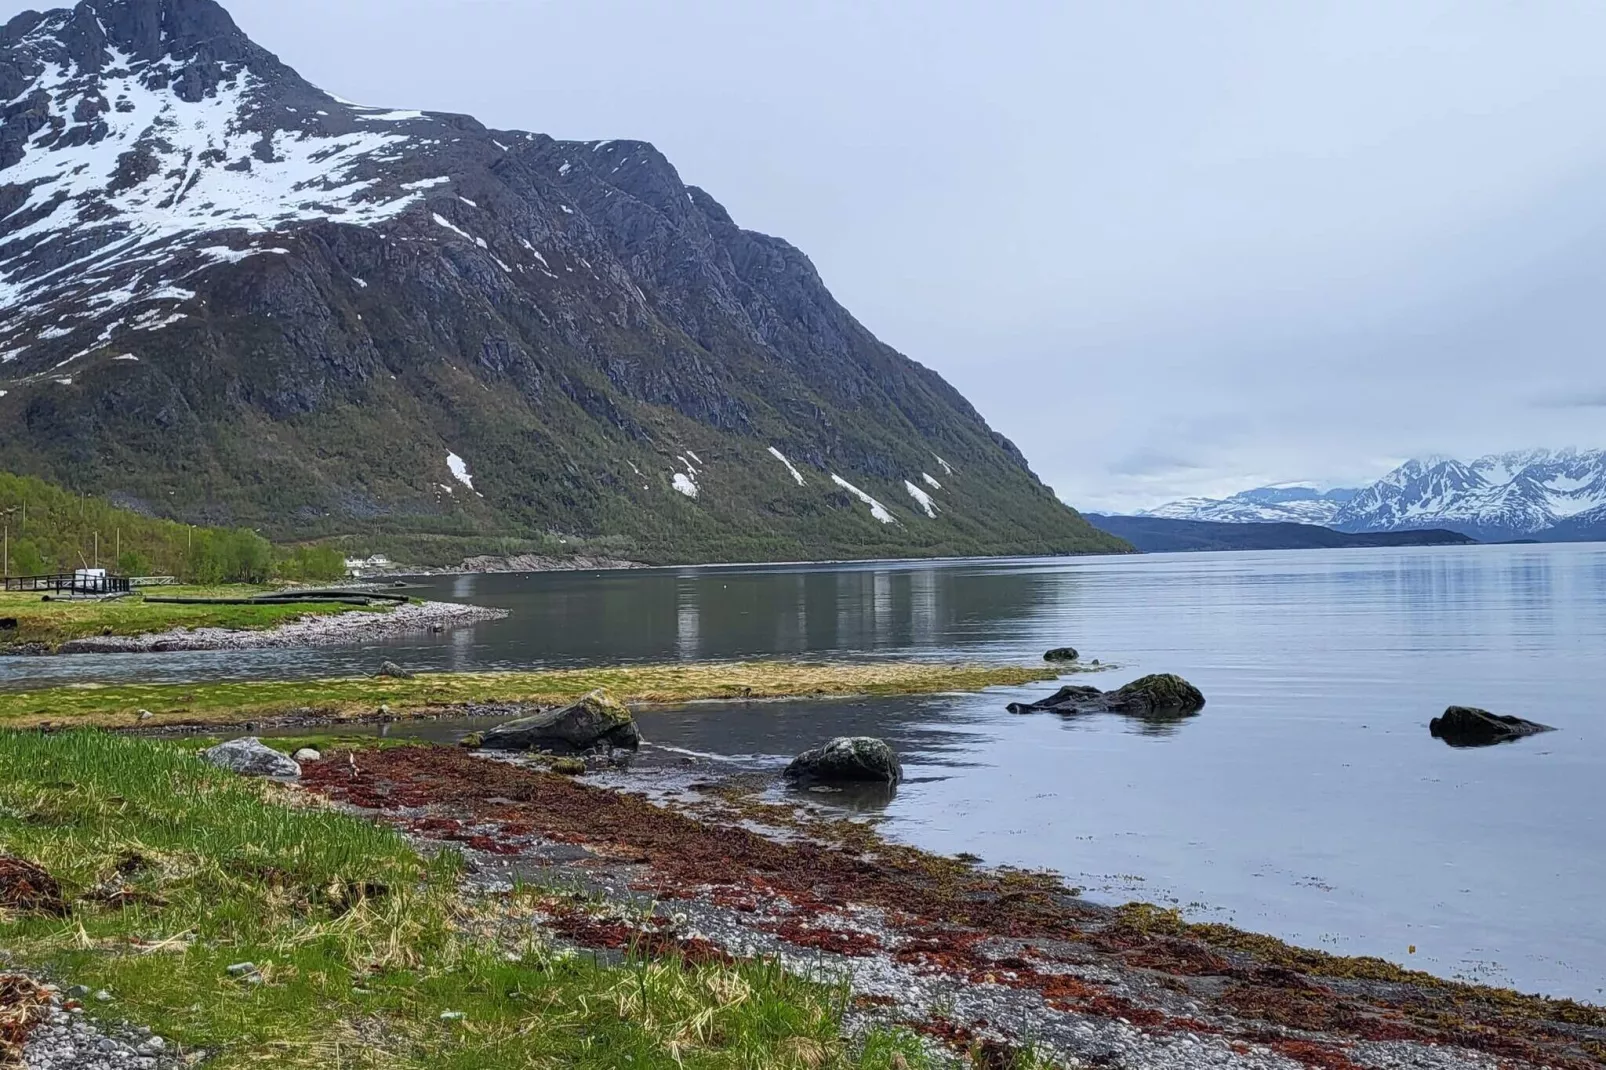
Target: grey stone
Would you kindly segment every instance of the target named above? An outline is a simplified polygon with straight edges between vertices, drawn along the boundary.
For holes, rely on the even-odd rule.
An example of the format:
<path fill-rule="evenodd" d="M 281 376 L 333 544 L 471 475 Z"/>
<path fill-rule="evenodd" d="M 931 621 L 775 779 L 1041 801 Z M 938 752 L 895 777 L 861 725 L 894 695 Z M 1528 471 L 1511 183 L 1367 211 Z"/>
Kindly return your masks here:
<path fill-rule="evenodd" d="M 392 661 L 387 660 L 382 663 L 377 673 L 378 676 L 399 679 L 413 679 L 415 674 Z"/>
<path fill-rule="evenodd" d="M 837 737 L 823 746 L 808 750 L 794 758 L 783 773 L 786 779 L 804 783 L 860 782 L 898 784 L 902 778 L 902 767 L 895 750 L 883 740 L 871 737 Z"/>
<path fill-rule="evenodd" d="M 599 690 L 591 692 L 572 705 L 497 725 L 482 733 L 480 746 L 487 750 L 544 751 L 560 754 L 577 754 L 612 748 L 636 749 L 640 743 L 640 733 L 628 708 Z"/>
<path fill-rule="evenodd" d="M 305 747 L 296 751 L 292 756 L 292 760 L 298 763 L 306 763 L 317 762 L 322 760 L 321 752 L 313 748 Z"/>
<path fill-rule="evenodd" d="M 209 764 L 244 775 L 280 778 L 295 778 L 301 775 L 300 766 L 292 759 L 268 747 L 255 737 L 246 737 L 225 742 L 200 752 L 200 757 Z"/>
<path fill-rule="evenodd" d="M 1065 662 L 1074 661 L 1079 658 L 1079 652 L 1073 647 L 1062 647 L 1049 650 L 1044 655 L 1044 660 L 1052 662 Z"/>

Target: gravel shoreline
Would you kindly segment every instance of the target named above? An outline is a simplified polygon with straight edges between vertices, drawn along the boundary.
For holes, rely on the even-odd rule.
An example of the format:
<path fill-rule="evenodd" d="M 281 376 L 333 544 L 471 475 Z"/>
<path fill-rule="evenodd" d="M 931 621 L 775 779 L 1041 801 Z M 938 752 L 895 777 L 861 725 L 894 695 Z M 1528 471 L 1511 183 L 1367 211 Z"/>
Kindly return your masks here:
<path fill-rule="evenodd" d="M 560 889 L 515 925 L 534 925 L 577 947 L 609 957 L 649 947 L 705 962 L 725 956 L 771 958 L 800 975 L 847 982 L 850 1032 L 881 1025 L 914 1029 L 961 1066 L 1009 1066 L 1018 1050 L 1031 1044 L 1063 1066 L 1166 1070 L 1211 1066 L 1256 1070 L 1501 1070 L 1596 1067 L 1595 1046 L 1606 1040 L 1606 1016 L 1582 1005 L 1533 999 L 1395 970 L 1374 960 L 1331 960 L 1293 948 L 1253 951 L 1207 941 L 1180 926 L 1151 925 L 1128 909 L 1094 904 L 1032 874 L 967 866 L 857 835 L 816 803 L 776 804 L 763 785 L 715 773 L 708 762 L 646 751 L 628 770 L 597 763 L 580 782 L 449 748 L 403 748 L 329 757 L 304 767 L 303 786 L 422 841 L 457 845 L 472 862 L 471 885 L 492 896 L 514 885 Z"/>
<path fill-rule="evenodd" d="M 21 1049 L 21 1064 L 6 1062 L 6 1053 L 0 1050 L 0 1065 L 19 1066 L 25 1070 L 173 1070 L 186 1064 L 167 1041 L 148 1027 L 94 1020 L 86 1014 L 86 1003 L 100 1010 L 115 1009 L 115 997 L 109 992 L 90 993 L 82 987 L 62 992 L 58 986 L 25 974 L 4 974 L 4 989 L 19 1002 L 9 1009 L 14 1013 L 24 1013 L 31 1025 Z"/>
<path fill-rule="evenodd" d="M 57 654 L 134 653 L 275 648 L 348 643 L 455 627 L 507 617 L 508 611 L 457 603 L 425 601 L 400 605 L 387 612 L 352 611 L 336 614 L 303 617 L 267 630 L 212 628 L 182 629 L 132 636 L 109 636 L 74 639 L 60 645 Z"/>

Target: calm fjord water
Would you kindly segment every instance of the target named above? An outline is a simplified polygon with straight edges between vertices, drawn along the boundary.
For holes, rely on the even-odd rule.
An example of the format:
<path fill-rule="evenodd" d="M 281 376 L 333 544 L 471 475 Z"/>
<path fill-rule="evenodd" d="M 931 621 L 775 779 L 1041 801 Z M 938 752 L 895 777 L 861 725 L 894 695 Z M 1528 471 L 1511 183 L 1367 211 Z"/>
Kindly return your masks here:
<path fill-rule="evenodd" d="M 421 668 L 462 669 L 775 655 L 1029 659 L 1065 643 L 1120 667 L 1092 680 L 1109 688 L 1148 671 L 1178 671 L 1200 686 L 1210 701 L 1202 714 L 1178 723 L 1006 714 L 1007 700 L 1045 695 L 1050 686 L 917 700 L 706 705 L 643 714 L 649 740 L 768 767 L 829 734 L 884 734 L 904 752 L 910 780 L 886 807 L 888 832 L 927 848 L 1058 870 L 1102 899 L 1146 898 L 1337 952 L 1376 954 L 1431 970 L 1599 1001 L 1606 986 L 1606 819 L 1599 813 L 1606 798 L 1606 545 L 1564 545 L 1168 555 L 1121 558 L 657 570 L 648 572 L 440 578 L 423 594 L 509 607 L 512 618 L 466 631 L 363 648 L 0 661 L 1 687 L 38 686 L 48 680 L 313 675 L 368 670 L 383 656 Z M 1556 725 L 1558 732 L 1485 750 L 1454 750 L 1429 737 L 1425 723 L 1451 703 L 1474 704 Z"/>

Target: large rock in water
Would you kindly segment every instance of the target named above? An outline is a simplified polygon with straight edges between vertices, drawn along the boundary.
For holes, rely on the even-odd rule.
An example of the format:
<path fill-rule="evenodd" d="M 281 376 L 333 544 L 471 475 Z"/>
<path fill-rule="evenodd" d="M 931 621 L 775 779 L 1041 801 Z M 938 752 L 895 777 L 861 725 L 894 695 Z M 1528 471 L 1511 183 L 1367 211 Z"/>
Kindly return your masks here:
<path fill-rule="evenodd" d="M 1498 715 L 1478 708 L 1451 706 L 1439 717 L 1432 720 L 1429 726 L 1431 735 L 1457 747 L 1487 746 L 1510 741 L 1527 736 L 1555 730 L 1551 727 L 1508 715 Z"/>
<path fill-rule="evenodd" d="M 243 775 L 282 778 L 294 778 L 301 776 L 301 767 L 297 762 L 279 752 L 268 747 L 255 737 L 246 737 L 225 742 L 200 752 L 199 757 L 210 764 Z"/>
<path fill-rule="evenodd" d="M 897 784 L 902 780 L 902 766 L 894 749 L 884 741 L 873 737 L 837 737 L 821 747 L 810 749 L 797 756 L 786 768 L 783 775 L 787 780 L 816 783 L 847 782 Z"/>
<path fill-rule="evenodd" d="M 578 754 L 602 749 L 621 748 L 636 749 L 640 743 L 639 730 L 628 708 L 610 697 L 603 690 L 595 690 L 569 706 L 544 712 L 498 725 L 484 732 L 480 744 L 483 749 L 502 750 L 534 750 L 562 754 Z"/>
<path fill-rule="evenodd" d="M 1175 674 L 1156 674 L 1143 677 L 1113 691 L 1103 691 L 1091 686 L 1067 685 L 1048 698 L 1032 703 L 1010 703 L 1008 709 L 1013 713 L 1048 711 L 1064 714 L 1115 712 L 1137 715 L 1184 715 L 1194 713 L 1205 705 L 1206 700 L 1198 688 Z"/>

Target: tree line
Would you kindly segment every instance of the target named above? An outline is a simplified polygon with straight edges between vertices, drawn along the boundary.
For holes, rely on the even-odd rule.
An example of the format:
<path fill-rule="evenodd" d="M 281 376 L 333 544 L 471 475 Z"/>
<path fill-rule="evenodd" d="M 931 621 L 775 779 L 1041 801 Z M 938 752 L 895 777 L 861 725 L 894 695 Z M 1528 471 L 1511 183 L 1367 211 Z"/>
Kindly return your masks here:
<path fill-rule="evenodd" d="M 13 576 L 45 575 L 98 566 L 126 575 L 170 575 L 190 584 L 263 583 L 275 578 L 316 581 L 338 579 L 345 575 L 344 557 L 337 548 L 325 546 L 277 547 L 251 529 L 196 526 L 146 516 L 95 497 L 78 495 L 35 478 L 0 472 L 0 523 L 3 527 L 0 572 Z"/>

